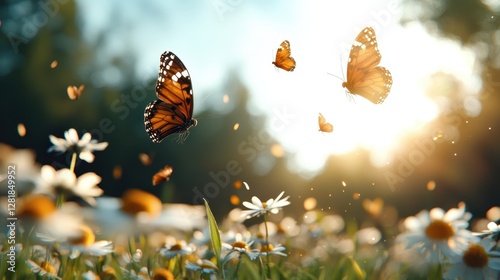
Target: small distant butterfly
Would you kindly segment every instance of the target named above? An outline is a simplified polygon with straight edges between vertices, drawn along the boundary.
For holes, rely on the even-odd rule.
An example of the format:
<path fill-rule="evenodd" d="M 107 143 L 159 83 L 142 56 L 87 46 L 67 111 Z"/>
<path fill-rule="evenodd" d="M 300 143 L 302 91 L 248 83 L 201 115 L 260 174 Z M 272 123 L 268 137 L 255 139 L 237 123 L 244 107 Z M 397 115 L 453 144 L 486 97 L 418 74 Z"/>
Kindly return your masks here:
<path fill-rule="evenodd" d="M 276 61 L 272 62 L 275 66 L 287 71 L 292 71 L 295 69 L 296 63 L 293 57 L 289 56 L 291 55 L 291 51 L 290 44 L 288 40 L 284 40 L 281 44 L 277 51 L 275 60 Z"/>
<path fill-rule="evenodd" d="M 318 120 L 319 127 L 319 131 L 324 132 L 326 132 L 331 133 L 333 130 L 333 126 L 331 123 L 327 123 L 326 120 L 321 113 L 319 113 Z"/>
<path fill-rule="evenodd" d="M 352 94 L 360 95 L 375 104 L 379 104 L 383 102 L 390 92 L 393 81 L 390 71 L 385 68 L 378 65 L 381 59 L 381 55 L 379 51 L 374 28 L 367 27 L 358 34 L 350 51 L 347 69 L 347 81 L 341 85 L 348 90 Z"/>
<path fill-rule="evenodd" d="M 156 173 L 152 178 L 152 182 L 153 186 L 155 186 L 160 183 L 164 181 L 169 180 L 173 172 L 173 168 L 172 167 L 167 165 Z"/>
<path fill-rule="evenodd" d="M 183 142 L 189 134 L 189 129 L 197 125 L 197 120 L 192 117 L 193 111 L 193 92 L 190 74 L 180 59 L 173 52 L 164 52 L 160 58 L 160 67 L 159 74 L 155 89 L 158 99 L 152 102 L 146 106 L 144 114 L 144 121 L 146 131 L 153 142 L 158 143 L 168 136 L 175 133 L 179 133 L 178 141 Z"/>
<path fill-rule="evenodd" d="M 71 85 L 67 87 L 67 91 L 68 97 L 72 100 L 78 99 L 82 93 L 85 87 L 83 84 L 79 86 L 81 87 L 71 86 Z"/>

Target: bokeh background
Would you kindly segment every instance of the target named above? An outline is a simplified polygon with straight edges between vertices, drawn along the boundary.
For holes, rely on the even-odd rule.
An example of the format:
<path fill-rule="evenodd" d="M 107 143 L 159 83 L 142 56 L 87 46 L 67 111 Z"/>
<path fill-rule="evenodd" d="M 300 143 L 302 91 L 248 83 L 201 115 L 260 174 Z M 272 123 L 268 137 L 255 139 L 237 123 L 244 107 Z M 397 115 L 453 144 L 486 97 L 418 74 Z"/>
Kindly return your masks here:
<path fill-rule="evenodd" d="M 94 171 L 103 178 L 99 186 L 110 196 L 119 196 L 128 188 L 140 188 L 156 194 L 166 202 L 201 203 L 199 193 L 208 199 L 216 215 L 222 216 L 235 206 L 229 200 L 233 194 L 243 201 L 255 195 L 263 199 L 274 197 L 285 190 L 294 206 L 286 211 L 301 213 L 305 199 L 312 197 L 317 201 L 316 208 L 355 219 L 364 214 L 363 201 L 381 198 L 403 217 L 434 206 L 450 208 L 463 201 L 475 216 L 483 216 L 488 209 L 498 205 L 500 181 L 500 0 L 413 1 L 269 1 L 253 0 L 155 1 L 126 2 L 120 1 L 21 0 L 0 2 L 0 142 L 18 149 L 30 149 L 35 153 L 37 163 L 62 168 L 69 166 L 70 157 L 47 152 L 50 134 L 60 137 L 71 127 L 80 133 L 91 132 L 94 139 L 111 143 L 105 151 L 97 152 L 93 164 L 77 161 L 76 174 Z M 194 91 L 194 114 L 200 123 L 183 144 L 176 143 L 171 136 L 159 144 L 152 143 L 144 130 L 143 115 L 145 106 L 156 98 L 154 91 L 161 52 L 171 50 L 180 57 L 191 73 Z M 384 104 L 374 105 L 358 97 L 350 98 L 341 86 L 351 45 L 355 37 L 366 26 L 374 26 L 382 56 L 381 64 L 392 72 L 394 85 Z M 289 73 L 275 68 L 271 63 L 280 44 L 285 39 L 290 41 L 297 68 Z M 174 172 L 169 182 L 152 187 L 151 176 L 165 165 L 173 166 Z M 335 127 L 332 134 L 318 132 L 317 116 L 320 111 Z M 86 86 L 79 100 L 70 100 L 66 92 L 68 85 Z M 140 154 L 147 154 L 152 162 L 145 164 L 139 158 Z M 19 123 L 26 127 L 26 135 L 18 132 Z M 238 186 L 245 181 L 251 190 Z"/>

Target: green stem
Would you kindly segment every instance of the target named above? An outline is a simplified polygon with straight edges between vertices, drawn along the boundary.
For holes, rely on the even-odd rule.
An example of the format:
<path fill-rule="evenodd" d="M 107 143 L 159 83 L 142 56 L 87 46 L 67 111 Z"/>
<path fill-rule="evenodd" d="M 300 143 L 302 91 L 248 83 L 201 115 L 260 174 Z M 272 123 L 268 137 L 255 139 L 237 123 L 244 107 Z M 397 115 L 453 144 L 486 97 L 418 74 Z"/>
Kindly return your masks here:
<path fill-rule="evenodd" d="M 235 279 L 237 279 L 239 267 L 240 267 L 242 256 L 243 254 L 239 252 L 238 263 L 236 267 L 234 276 L 232 277 Z"/>
<path fill-rule="evenodd" d="M 269 243 L 268 234 L 267 217 L 267 213 L 265 213 L 264 216 L 265 234 L 265 243 L 266 249 L 267 255 L 266 253 L 267 270 L 268 278 L 270 278 L 270 259 L 269 248 L 270 250 Z"/>
<path fill-rule="evenodd" d="M 57 195 L 56 202 L 56 206 L 58 209 L 61 208 L 65 201 L 65 196 L 63 191 L 62 191 Z"/>
<path fill-rule="evenodd" d="M 71 162 L 70 166 L 70 170 L 74 173 L 74 171 L 76 163 L 77 153 L 73 153 Z"/>

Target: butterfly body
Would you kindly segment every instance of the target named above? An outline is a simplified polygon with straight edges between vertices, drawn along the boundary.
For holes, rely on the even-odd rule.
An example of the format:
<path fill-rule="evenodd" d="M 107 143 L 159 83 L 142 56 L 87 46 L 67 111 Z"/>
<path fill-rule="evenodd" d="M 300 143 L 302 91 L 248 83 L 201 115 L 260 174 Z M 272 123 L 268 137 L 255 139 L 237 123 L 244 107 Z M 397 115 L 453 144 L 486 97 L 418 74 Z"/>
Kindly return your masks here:
<path fill-rule="evenodd" d="M 367 99 L 373 103 L 378 104 L 382 103 L 388 95 L 392 86 L 392 76 L 389 70 L 377 65 L 381 62 L 381 57 L 376 38 L 375 32 L 372 27 L 367 27 L 358 34 L 350 51 L 347 69 L 347 81 L 343 82 L 342 86 L 347 89 L 349 93 L 359 95 Z"/>
<path fill-rule="evenodd" d="M 171 52 L 164 52 L 160 58 L 160 69 L 158 78 L 155 89 L 158 99 L 152 102 L 146 106 L 144 114 L 144 121 L 146 131 L 153 142 L 158 143 L 171 134 L 180 133 L 178 140 L 182 142 L 188 136 L 190 128 L 197 125 L 197 120 L 192 117 L 193 111 L 193 93 L 191 79 L 189 73 L 183 63 L 176 55 Z"/>
<path fill-rule="evenodd" d="M 291 51 L 290 44 L 288 40 L 284 40 L 281 44 L 277 51 L 275 61 L 272 62 L 275 66 L 282 69 L 290 72 L 294 70 L 296 65 L 295 59 L 289 55 L 291 55 Z"/>

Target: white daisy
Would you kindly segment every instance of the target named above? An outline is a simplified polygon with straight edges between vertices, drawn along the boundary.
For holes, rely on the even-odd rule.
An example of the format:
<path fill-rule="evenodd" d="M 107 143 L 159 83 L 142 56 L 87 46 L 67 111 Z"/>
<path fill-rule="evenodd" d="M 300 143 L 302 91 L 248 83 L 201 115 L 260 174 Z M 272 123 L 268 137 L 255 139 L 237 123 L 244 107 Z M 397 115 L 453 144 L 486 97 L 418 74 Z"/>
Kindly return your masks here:
<path fill-rule="evenodd" d="M 270 243 L 268 244 L 262 244 L 260 250 L 260 255 L 262 256 L 273 255 L 277 255 L 285 257 L 288 255 L 282 252 L 286 250 L 286 248 L 285 247 L 279 244 L 275 246 L 274 246 Z"/>
<path fill-rule="evenodd" d="M 460 257 L 462 252 L 467 248 L 468 244 L 474 237 L 471 232 L 467 230 L 470 213 L 465 211 L 465 205 L 461 204 L 458 208 L 451 209 L 447 212 L 440 208 L 435 208 L 430 211 L 423 210 L 413 217 L 408 217 L 404 223 L 408 231 L 400 234 L 397 239 L 405 244 L 407 249 L 409 248 L 417 250 L 426 257 L 429 263 L 435 263 L 442 262 L 445 256 L 449 260 L 455 259 Z"/>
<path fill-rule="evenodd" d="M 44 279 L 63 279 L 59 277 L 58 277 L 56 269 L 52 266 L 49 262 L 43 261 L 40 265 L 35 262 L 31 260 L 26 260 L 26 263 L 32 272 L 34 274 L 43 278 Z"/>
<path fill-rule="evenodd" d="M 46 165 L 41 168 L 41 182 L 39 187 L 35 191 L 35 193 L 51 194 L 57 196 L 62 193 L 65 197 L 74 196 L 78 196 L 87 202 L 91 205 L 95 205 L 95 197 L 100 196 L 104 191 L 96 185 L 101 182 L 101 177 L 92 172 L 86 173 L 77 178 L 75 174 L 70 169 L 61 169 L 56 171 L 52 166 Z"/>
<path fill-rule="evenodd" d="M 7 172 L 11 173 L 11 179 L 13 171 L 15 173 L 16 185 L 16 193 L 21 194 L 32 191 L 40 175 L 40 165 L 35 161 L 36 155 L 33 150 L 25 149 L 16 149 L 6 144 L 0 143 L 0 195 L 4 196 L 8 196 L 8 183 L 9 181 Z M 13 163 L 15 167 L 12 167 Z"/>
<path fill-rule="evenodd" d="M 462 258 L 452 263 L 448 270 L 444 275 L 444 279 L 498 279 L 500 268 L 500 252 L 492 251 L 495 247 L 496 243 L 493 239 L 486 237 L 481 240 L 480 243 L 471 243 L 466 251 L 464 251 Z"/>
<path fill-rule="evenodd" d="M 48 149 L 48 152 L 54 151 L 59 152 L 67 152 L 74 153 L 78 154 L 81 159 L 90 163 L 93 162 L 94 158 L 93 151 L 101 151 L 107 148 L 108 144 L 107 142 L 98 143 L 96 139 L 91 140 L 91 134 L 87 132 L 79 140 L 78 132 L 72 128 L 67 131 L 65 131 L 64 135 L 65 139 L 56 137 L 52 135 L 49 136 L 50 141 L 55 145 Z"/>
<path fill-rule="evenodd" d="M 59 250 L 64 253 L 68 253 L 71 259 L 74 259 L 81 255 L 102 256 L 106 255 L 114 251 L 112 242 L 107 240 L 95 241 L 96 237 L 92 229 L 88 226 L 81 224 L 77 229 L 73 228 L 73 232 L 64 236 L 60 235 L 58 236 L 42 233 L 37 233 L 36 236 L 42 241 L 48 243 L 61 243 Z"/>
<path fill-rule="evenodd" d="M 160 249 L 160 254 L 168 258 L 171 258 L 177 255 L 178 255 L 182 256 L 191 254 L 195 251 L 196 247 L 192 244 L 188 244 L 183 240 L 181 240 L 169 245 L 166 245 L 165 248 Z"/>
<path fill-rule="evenodd" d="M 495 236 L 499 234 L 500 232 L 500 225 L 499 225 L 494 222 L 489 222 L 487 225 L 488 230 L 484 230 L 483 233 L 488 234 L 492 234 L 490 235 Z"/>
<path fill-rule="evenodd" d="M 242 255 L 246 255 L 252 260 L 256 259 L 259 256 L 260 250 L 256 249 L 250 249 L 254 241 L 250 240 L 250 238 L 246 238 L 243 241 L 243 236 L 240 234 L 236 234 L 235 241 L 231 244 L 226 243 L 222 243 L 222 249 L 227 252 L 225 257 L 223 259 L 223 263 L 233 258 L 238 258 Z"/>
<path fill-rule="evenodd" d="M 202 275 L 203 274 L 216 275 L 218 270 L 218 268 L 215 264 L 208 260 L 202 259 L 198 259 L 195 263 L 188 261 L 187 262 L 185 266 L 186 269 L 193 271 L 200 271 Z M 216 279 L 218 278 L 213 278 Z"/>
<path fill-rule="evenodd" d="M 242 204 L 251 210 L 245 210 L 241 212 L 241 215 L 247 219 L 258 216 L 268 213 L 277 214 L 281 209 L 281 208 L 290 204 L 288 200 L 289 196 L 285 197 L 286 198 L 281 199 L 285 191 L 282 191 L 276 199 L 270 199 L 265 202 L 261 202 L 259 198 L 255 196 L 252 197 L 252 203 L 246 201 Z"/>

